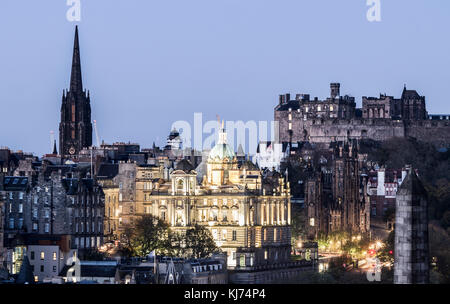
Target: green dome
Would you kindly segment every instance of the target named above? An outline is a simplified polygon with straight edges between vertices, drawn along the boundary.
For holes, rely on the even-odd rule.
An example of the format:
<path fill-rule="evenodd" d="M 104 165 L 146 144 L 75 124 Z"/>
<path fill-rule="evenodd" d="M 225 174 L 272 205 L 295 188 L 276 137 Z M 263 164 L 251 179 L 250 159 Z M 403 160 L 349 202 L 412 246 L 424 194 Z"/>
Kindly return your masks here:
<path fill-rule="evenodd" d="M 214 160 L 216 159 L 223 160 L 227 158 L 231 160 L 235 157 L 235 153 L 227 143 L 227 139 L 226 132 L 224 128 L 222 122 L 222 128 L 219 132 L 219 139 L 217 143 L 214 147 L 210 152 L 209 157 L 210 160 Z"/>
<path fill-rule="evenodd" d="M 234 152 L 228 144 L 223 143 L 219 143 L 214 146 L 214 148 L 210 151 L 209 155 L 209 159 L 213 160 L 217 159 L 222 160 L 226 158 L 230 159 L 231 160 L 235 157 L 235 153 Z"/>

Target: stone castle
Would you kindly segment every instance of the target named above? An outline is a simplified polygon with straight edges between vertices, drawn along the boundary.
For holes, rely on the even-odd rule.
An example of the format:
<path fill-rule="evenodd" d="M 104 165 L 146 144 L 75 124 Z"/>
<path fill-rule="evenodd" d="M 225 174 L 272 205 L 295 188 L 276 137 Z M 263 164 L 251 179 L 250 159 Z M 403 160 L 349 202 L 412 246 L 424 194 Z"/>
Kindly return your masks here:
<path fill-rule="evenodd" d="M 397 137 L 411 137 L 421 141 L 433 143 L 439 147 L 448 147 L 450 143 L 450 115 L 429 115 L 426 109 L 425 97 L 420 95 L 414 90 L 408 90 L 405 85 L 402 95 L 399 99 L 383 94 L 378 97 L 362 97 L 362 108 L 357 108 L 355 98 L 347 95 L 340 96 L 340 83 L 331 83 L 331 96 L 322 101 L 317 98 L 311 99 L 309 94 L 297 94 L 294 100 L 290 94 L 280 95 L 278 104 L 275 108 L 274 119 L 279 123 L 278 138 L 279 142 L 297 142 L 308 141 L 314 143 L 329 143 L 335 141 L 344 141 L 352 139 L 371 139 L 377 141 L 382 141 Z"/>

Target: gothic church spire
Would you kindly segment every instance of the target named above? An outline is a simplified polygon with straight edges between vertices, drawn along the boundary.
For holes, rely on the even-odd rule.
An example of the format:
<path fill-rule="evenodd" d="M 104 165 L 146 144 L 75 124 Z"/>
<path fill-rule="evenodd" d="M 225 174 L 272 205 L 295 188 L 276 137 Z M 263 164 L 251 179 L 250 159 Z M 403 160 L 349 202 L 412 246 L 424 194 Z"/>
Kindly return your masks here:
<path fill-rule="evenodd" d="M 71 73 L 70 90 L 72 92 L 82 92 L 83 88 L 82 83 L 81 64 L 80 55 L 79 38 L 78 33 L 78 26 L 76 26 L 75 30 L 74 47 L 73 52 L 72 69 Z"/>

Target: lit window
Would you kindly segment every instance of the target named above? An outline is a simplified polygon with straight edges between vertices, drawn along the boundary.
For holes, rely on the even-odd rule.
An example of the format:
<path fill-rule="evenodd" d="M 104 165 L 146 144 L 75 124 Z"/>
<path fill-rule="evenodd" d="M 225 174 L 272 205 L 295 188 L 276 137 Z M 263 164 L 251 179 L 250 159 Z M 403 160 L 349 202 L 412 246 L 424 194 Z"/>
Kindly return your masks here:
<path fill-rule="evenodd" d="M 218 240 L 218 233 L 217 229 L 212 229 L 212 235 L 214 240 Z"/>
<path fill-rule="evenodd" d="M 310 226 L 314 226 L 315 224 L 315 219 L 314 218 L 310 218 Z"/>
<path fill-rule="evenodd" d="M 331 104 L 330 109 L 331 112 L 332 110 L 333 112 L 334 108 Z"/>
<path fill-rule="evenodd" d="M 40 254 L 40 259 L 43 260 L 45 259 L 45 253 L 42 251 Z"/>
<path fill-rule="evenodd" d="M 56 261 L 57 259 L 57 253 L 55 252 L 53 252 L 53 260 Z"/>
<path fill-rule="evenodd" d="M 317 111 L 321 111 L 321 107 L 320 105 L 317 107 Z"/>
<path fill-rule="evenodd" d="M 222 231 L 222 240 L 226 241 L 227 239 L 227 231 L 228 230 L 224 229 Z"/>

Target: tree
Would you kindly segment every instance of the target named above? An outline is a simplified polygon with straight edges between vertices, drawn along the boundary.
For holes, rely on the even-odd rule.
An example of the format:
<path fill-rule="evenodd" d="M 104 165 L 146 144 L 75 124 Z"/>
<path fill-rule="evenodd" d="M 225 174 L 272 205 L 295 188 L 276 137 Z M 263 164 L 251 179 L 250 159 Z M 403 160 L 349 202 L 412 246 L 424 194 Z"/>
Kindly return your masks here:
<path fill-rule="evenodd" d="M 186 242 L 186 246 L 194 258 L 204 258 L 210 256 L 214 252 L 218 250 L 218 248 L 212 236 L 210 231 L 206 228 L 197 224 L 193 228 L 186 231 L 186 237 L 185 235 Z"/>
<path fill-rule="evenodd" d="M 389 262 L 392 266 L 394 263 L 394 259 L 395 239 L 395 230 L 392 230 L 389 234 L 385 242 L 385 246 L 378 252 L 378 257 L 381 262 Z"/>
<path fill-rule="evenodd" d="M 297 208 L 292 208 L 292 220 L 291 225 L 292 241 L 294 242 L 298 240 L 299 239 L 305 240 L 306 238 L 306 230 L 307 218 L 305 209 L 297 210 Z"/>
<path fill-rule="evenodd" d="M 146 256 L 157 249 L 165 250 L 168 243 L 169 227 L 167 223 L 157 217 L 150 215 L 145 215 L 136 221 L 135 227 L 129 226 L 126 227 L 123 235 L 123 247 L 122 252 L 127 254 L 129 256 Z"/>

